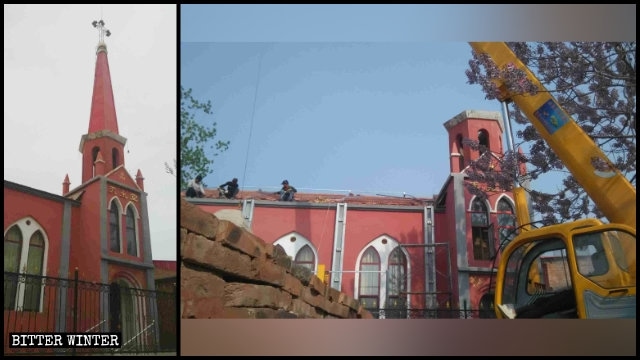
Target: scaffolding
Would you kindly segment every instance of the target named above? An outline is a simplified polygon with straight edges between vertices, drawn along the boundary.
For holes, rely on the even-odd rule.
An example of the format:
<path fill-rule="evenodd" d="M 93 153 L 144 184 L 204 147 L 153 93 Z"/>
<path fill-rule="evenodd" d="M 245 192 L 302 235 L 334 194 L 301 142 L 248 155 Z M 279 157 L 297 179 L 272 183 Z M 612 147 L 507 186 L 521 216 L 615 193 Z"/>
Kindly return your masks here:
<path fill-rule="evenodd" d="M 424 279 L 425 291 L 401 291 L 400 294 L 405 295 L 424 295 L 425 299 L 424 308 L 419 310 L 430 310 L 443 309 L 437 300 L 439 296 L 444 297 L 447 304 L 453 304 L 453 281 L 451 263 L 451 255 L 448 243 L 435 243 L 431 244 L 399 244 L 399 246 L 404 248 L 411 247 L 423 247 L 426 249 L 425 254 L 434 255 L 425 257 L 425 268 L 430 268 L 435 269 L 430 277 L 428 272 L 424 273 Z M 325 275 L 324 278 L 326 283 L 329 274 L 339 273 L 341 279 L 341 274 L 346 273 L 355 273 L 359 274 L 366 273 L 377 273 L 381 274 L 389 271 L 377 270 L 324 270 Z M 438 270 L 434 259 L 446 257 L 446 267 L 442 270 Z M 443 278 L 447 279 L 446 288 L 441 290 L 437 290 L 436 283 L 436 278 Z"/>
<path fill-rule="evenodd" d="M 413 247 L 421 247 L 425 248 L 425 256 L 424 261 L 426 270 L 424 275 L 425 287 L 425 291 L 421 292 L 414 292 L 410 291 L 404 293 L 410 295 L 425 295 L 425 309 L 435 309 L 440 308 L 438 301 L 438 295 L 444 295 L 447 300 L 447 304 L 453 304 L 453 282 L 451 262 L 451 255 L 449 243 L 433 243 L 429 244 L 400 244 L 399 246 L 404 248 Z M 443 251 L 446 259 L 446 266 L 444 270 L 438 270 L 436 263 L 436 259 L 443 257 L 439 256 Z M 436 281 L 438 277 L 447 279 L 447 288 L 443 290 L 438 291 Z"/>

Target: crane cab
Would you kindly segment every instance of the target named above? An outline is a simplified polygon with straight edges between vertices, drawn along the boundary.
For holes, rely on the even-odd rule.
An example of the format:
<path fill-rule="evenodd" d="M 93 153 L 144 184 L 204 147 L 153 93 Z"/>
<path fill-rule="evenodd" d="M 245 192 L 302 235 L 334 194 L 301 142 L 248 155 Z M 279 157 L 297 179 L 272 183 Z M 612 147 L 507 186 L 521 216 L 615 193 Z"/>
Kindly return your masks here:
<path fill-rule="evenodd" d="M 636 229 L 620 224 L 605 224 L 595 219 L 585 219 L 569 223 L 549 226 L 520 233 L 503 251 L 498 269 L 495 302 L 495 310 L 497 318 L 636 318 Z"/>

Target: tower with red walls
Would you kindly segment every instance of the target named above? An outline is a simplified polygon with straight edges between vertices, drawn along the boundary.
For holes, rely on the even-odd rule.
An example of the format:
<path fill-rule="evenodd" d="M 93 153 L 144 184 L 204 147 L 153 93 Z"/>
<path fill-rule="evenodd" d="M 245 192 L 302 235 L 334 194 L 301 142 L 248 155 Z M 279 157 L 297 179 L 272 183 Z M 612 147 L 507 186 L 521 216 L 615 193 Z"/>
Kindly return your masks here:
<path fill-rule="evenodd" d="M 81 136 L 79 151 L 82 155 L 82 168 L 81 183 L 74 188 L 68 174 L 63 179 L 61 196 L 4 180 L 4 223 L 5 274 L 4 298 L 5 319 L 4 334 L 6 347 L 9 332 L 100 331 L 122 331 L 124 339 L 142 339 L 149 344 L 158 327 L 158 309 L 149 292 L 155 290 L 147 201 L 142 172 L 138 169 L 134 177 L 125 167 L 124 147 L 127 141 L 119 132 L 107 50 L 104 36 L 109 34 L 102 20 L 93 23 L 100 33 L 100 39 L 97 47 L 93 89 L 87 133 Z M 76 292 L 69 284 L 77 286 Z"/>
<path fill-rule="evenodd" d="M 503 120 L 499 112 L 485 111 L 464 111 L 444 123 L 449 139 L 450 161 L 450 174 L 436 201 L 436 210 L 439 220 L 436 232 L 436 238 L 447 239 L 451 250 L 451 256 L 448 260 L 453 266 L 455 274 L 453 285 L 458 296 L 453 299 L 451 306 L 491 310 L 492 289 L 495 285 L 495 280 L 492 276 L 497 258 L 499 245 L 515 229 L 515 204 L 511 193 L 502 189 L 485 189 L 486 199 L 475 195 L 468 189 L 470 163 L 484 156 L 497 165 L 504 152 L 502 138 L 504 131 Z M 466 140 L 477 141 L 481 146 L 480 150 L 464 144 Z M 446 265 L 441 257 L 437 266 L 441 269 Z M 446 279 L 440 279 L 439 284 L 443 284 Z M 440 270 L 441 275 L 447 273 Z"/>
<path fill-rule="evenodd" d="M 97 46 L 92 100 L 87 133 L 81 136 L 79 150 L 82 155 L 82 183 L 63 196 L 81 200 L 80 211 L 81 220 L 73 226 L 70 260 L 71 268 L 79 268 L 80 277 L 104 283 L 117 282 L 132 288 L 153 289 L 154 287 L 147 203 L 142 174 L 140 170 L 133 176 L 125 167 L 124 147 L 127 139 L 119 133 L 111 76 L 109 68 L 107 45 L 104 41 L 104 34 L 108 34 L 103 21 L 93 24 L 100 32 L 100 40 Z"/>

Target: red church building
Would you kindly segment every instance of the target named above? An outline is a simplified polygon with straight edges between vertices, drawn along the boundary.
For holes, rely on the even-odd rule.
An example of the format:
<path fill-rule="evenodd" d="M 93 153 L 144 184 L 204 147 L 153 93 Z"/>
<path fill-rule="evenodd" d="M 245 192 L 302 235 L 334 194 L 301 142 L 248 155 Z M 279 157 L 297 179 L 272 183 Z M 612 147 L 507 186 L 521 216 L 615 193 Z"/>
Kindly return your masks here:
<path fill-rule="evenodd" d="M 119 133 L 106 45 L 103 40 L 104 31 L 102 20 L 94 23 L 102 35 L 97 47 L 92 101 L 87 133 L 80 137 L 79 150 L 82 154 L 82 176 L 80 185 L 71 189 L 68 174 L 63 180 L 61 194 L 54 194 L 4 180 L 4 335 L 5 353 L 15 349 L 8 349 L 10 332 L 122 332 L 123 351 L 127 349 L 134 351 L 158 350 L 159 339 L 164 332 L 172 330 L 175 338 L 175 314 L 159 314 L 157 304 L 160 297 L 169 295 L 155 292 L 154 265 L 152 258 L 147 200 L 142 173 L 130 174 L 125 167 L 125 137 Z M 164 329 L 160 315 L 174 317 L 164 322 L 170 322 L 174 329 Z M 175 292 L 172 301 L 175 312 Z"/>
<path fill-rule="evenodd" d="M 449 136 L 450 158 L 450 172 L 439 194 L 431 198 L 364 196 L 356 194 L 319 194 L 298 192 L 292 202 L 279 201 L 276 195 L 262 192 L 242 191 L 234 199 L 218 198 L 217 190 L 209 189 L 205 198 L 186 198 L 190 202 L 222 218 L 231 216 L 243 222 L 243 226 L 265 241 L 280 247 L 298 264 L 309 268 L 333 287 L 354 297 L 380 318 L 449 317 L 494 317 L 491 307 L 492 291 L 491 276 L 494 269 L 493 257 L 499 244 L 515 225 L 514 200 L 509 192 L 492 193 L 486 201 L 472 195 L 465 185 L 469 162 L 481 156 L 498 156 L 502 154 L 503 121 L 499 112 L 465 111 L 444 123 Z M 490 150 L 484 155 L 463 145 L 463 139 L 477 140 Z"/>

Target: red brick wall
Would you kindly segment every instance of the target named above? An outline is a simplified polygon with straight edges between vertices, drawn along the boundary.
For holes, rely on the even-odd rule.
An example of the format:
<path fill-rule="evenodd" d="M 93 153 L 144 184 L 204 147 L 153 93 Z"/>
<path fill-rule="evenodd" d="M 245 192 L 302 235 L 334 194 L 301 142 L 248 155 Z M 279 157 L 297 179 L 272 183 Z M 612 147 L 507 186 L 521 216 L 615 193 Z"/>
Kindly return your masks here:
<path fill-rule="evenodd" d="M 180 313 L 183 318 L 374 318 L 352 297 L 327 286 L 318 278 L 305 268 L 292 266 L 290 257 L 274 251 L 274 247 L 246 230 L 228 221 L 220 219 L 181 199 L 181 237 L 180 241 L 181 275 L 181 302 Z"/>

